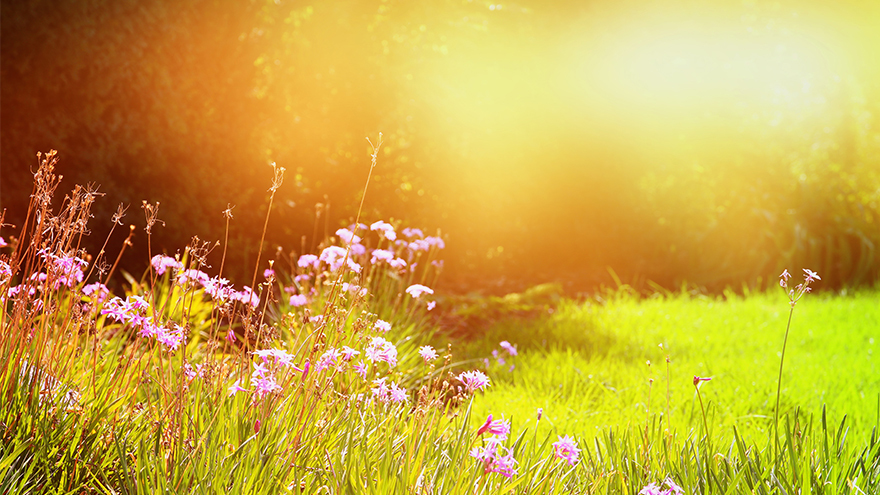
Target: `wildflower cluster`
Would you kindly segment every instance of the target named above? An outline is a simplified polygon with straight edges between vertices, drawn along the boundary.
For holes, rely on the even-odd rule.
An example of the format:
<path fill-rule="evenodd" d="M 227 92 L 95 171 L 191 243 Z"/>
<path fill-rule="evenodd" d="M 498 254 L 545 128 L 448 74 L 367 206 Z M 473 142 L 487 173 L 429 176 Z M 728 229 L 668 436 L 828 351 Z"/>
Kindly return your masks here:
<path fill-rule="evenodd" d="M 791 274 L 785 269 L 780 275 L 780 279 L 779 284 L 787 293 L 791 306 L 794 307 L 804 294 L 811 291 L 810 284 L 816 280 L 821 280 L 818 274 L 808 269 L 803 269 L 804 273 L 804 282 L 798 285 L 793 288 L 789 289 L 788 284 Z"/>
<path fill-rule="evenodd" d="M 653 483 L 646 485 L 639 493 L 639 495 L 683 495 L 684 493 L 683 489 L 676 484 L 671 478 L 666 478 L 660 485 Z"/>

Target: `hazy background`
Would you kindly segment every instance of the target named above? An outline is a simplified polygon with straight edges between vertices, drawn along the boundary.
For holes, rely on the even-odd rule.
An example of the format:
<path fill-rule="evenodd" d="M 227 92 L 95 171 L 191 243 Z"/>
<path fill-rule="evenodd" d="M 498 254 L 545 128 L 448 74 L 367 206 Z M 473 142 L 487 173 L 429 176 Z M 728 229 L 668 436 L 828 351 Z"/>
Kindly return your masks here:
<path fill-rule="evenodd" d="M 267 250 L 300 251 L 327 227 L 331 232 L 355 213 L 369 166 L 368 138 L 386 137 L 366 200 L 364 221 L 394 218 L 447 236 L 445 289 L 504 291 L 558 279 L 574 292 L 612 283 L 609 267 L 626 283 L 675 287 L 686 281 L 713 290 L 771 285 L 784 267 L 794 272 L 808 266 L 822 275 L 824 288 L 875 282 L 880 276 L 880 130 L 880 1 L 520 1 L 514 3 L 458 0 L 412 1 L 154 0 L 2 1 L 0 201 L 10 223 L 20 224 L 26 208 L 36 151 L 59 150 L 66 191 L 76 183 L 95 182 L 106 195 L 98 203 L 88 248 L 96 253 L 110 228 L 110 216 L 120 202 L 132 205 L 124 221 L 139 226 L 134 250 L 123 259 L 130 271 L 143 270 L 147 259 L 141 200 L 158 201 L 165 226 L 154 229 L 153 247 L 173 254 L 197 235 L 204 240 L 224 239 L 223 210 L 234 204 L 228 265 L 237 276 L 252 270 L 267 204 L 272 160 L 288 171 L 271 213 Z M 126 232 L 118 232 L 110 242 L 117 250 Z M 316 230 L 316 207 L 326 212 Z"/>

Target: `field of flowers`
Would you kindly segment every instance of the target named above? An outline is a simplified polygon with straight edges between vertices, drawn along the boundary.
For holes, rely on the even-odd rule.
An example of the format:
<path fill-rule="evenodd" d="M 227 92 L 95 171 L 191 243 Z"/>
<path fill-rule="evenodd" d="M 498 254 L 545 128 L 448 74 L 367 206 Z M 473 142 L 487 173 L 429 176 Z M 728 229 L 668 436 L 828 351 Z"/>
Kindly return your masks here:
<path fill-rule="evenodd" d="M 579 382 L 577 365 L 552 373 L 537 337 L 511 331 L 489 342 L 460 342 L 437 330 L 434 314 L 444 310 L 441 296 L 432 289 L 442 268 L 443 238 L 379 219 L 361 222 L 360 215 L 310 252 L 256 258 L 251 284 L 236 287 L 223 277 L 224 265 L 208 267 L 207 255 L 219 245 L 196 238 L 178 253 L 152 253 L 141 276 L 115 272 L 128 241 L 116 252 L 83 253 L 79 248 L 98 192 L 78 185 L 53 212 L 52 201 L 61 179 L 54 173 L 55 154 L 43 155 L 35 180 L 27 222 L 13 235 L 0 239 L 0 360 L 0 493 L 374 493 L 378 494 L 539 493 L 875 493 L 880 487 L 880 422 L 858 415 L 859 434 L 848 440 L 846 421 L 836 423 L 779 404 L 785 388 L 785 342 L 766 360 L 775 371 L 760 414 L 745 436 L 738 421 L 725 421 L 724 406 L 706 390 L 723 382 L 711 366 L 675 371 L 692 375 L 692 390 L 663 400 L 661 390 L 620 408 L 642 410 L 638 422 L 629 414 L 592 431 L 571 420 L 588 407 L 597 408 L 595 393 L 620 396 L 606 380 Z M 784 274 L 779 281 L 788 296 L 789 327 L 766 330 L 787 340 L 796 304 L 821 277 L 806 269 L 801 283 Z M 587 327 L 581 337 L 558 322 L 539 320 L 569 336 L 555 341 L 574 363 L 578 339 L 604 338 Z M 523 397 L 545 385 L 539 375 L 561 377 L 561 390 L 524 405 L 509 393 Z M 148 243 L 160 218 L 158 204 L 142 204 Z M 619 317 L 628 306 L 603 301 L 603 318 Z M 697 397 L 686 420 L 681 408 L 689 392 Z M 270 194 L 282 183 L 284 170 L 277 167 Z M 627 348 L 607 356 L 638 356 L 637 348 Z M 113 277 L 126 279 L 122 289 L 109 290 Z M 560 402 L 573 411 L 563 422 Z M 569 315 L 591 310 L 569 306 Z M 121 225 L 122 207 L 113 226 Z"/>

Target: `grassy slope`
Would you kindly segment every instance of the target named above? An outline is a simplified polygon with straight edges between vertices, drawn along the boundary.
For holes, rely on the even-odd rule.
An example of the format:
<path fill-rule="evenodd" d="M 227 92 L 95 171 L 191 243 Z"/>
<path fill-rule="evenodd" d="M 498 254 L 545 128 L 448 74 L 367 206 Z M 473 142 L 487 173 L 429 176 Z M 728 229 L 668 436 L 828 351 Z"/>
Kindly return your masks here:
<path fill-rule="evenodd" d="M 676 431 L 684 432 L 701 427 L 700 407 L 691 381 L 694 375 L 714 378 L 701 386 L 714 436 L 725 443 L 731 442 L 733 424 L 750 440 L 763 444 L 772 420 L 781 347 L 788 315 L 788 301 L 782 293 L 773 293 L 723 299 L 677 296 L 639 301 L 621 296 L 605 304 L 565 302 L 549 317 L 525 323 L 513 321 L 498 324 L 468 351 L 476 355 L 487 355 L 500 339 L 517 344 L 520 350 L 515 369 L 492 363 L 494 385 L 475 400 L 474 415 L 479 418 L 490 412 L 513 419 L 514 428 L 534 426 L 536 407 L 545 410 L 538 433 L 570 434 L 590 442 L 604 428 L 644 422 L 649 395 L 651 413 L 666 413 L 666 355 L 670 355 L 670 412 Z M 855 440 L 864 441 L 877 421 L 880 389 L 880 292 L 866 291 L 844 296 L 808 294 L 795 308 L 783 375 L 782 413 L 798 407 L 818 416 L 824 403 L 831 424 L 838 424 L 845 413 Z"/>

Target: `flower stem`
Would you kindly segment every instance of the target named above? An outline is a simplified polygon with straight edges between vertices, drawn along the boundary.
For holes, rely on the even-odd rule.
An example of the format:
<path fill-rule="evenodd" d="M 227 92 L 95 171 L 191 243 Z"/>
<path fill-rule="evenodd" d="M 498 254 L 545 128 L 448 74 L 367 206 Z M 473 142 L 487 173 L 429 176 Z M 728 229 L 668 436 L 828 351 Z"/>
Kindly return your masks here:
<path fill-rule="evenodd" d="M 780 398 L 782 374 L 785 352 L 794 309 L 794 305 L 792 305 L 790 311 L 783 344 L 780 362 L 777 389 L 774 423 L 774 461 L 778 471 L 778 450 L 779 446 L 778 427 L 778 422 Z"/>

